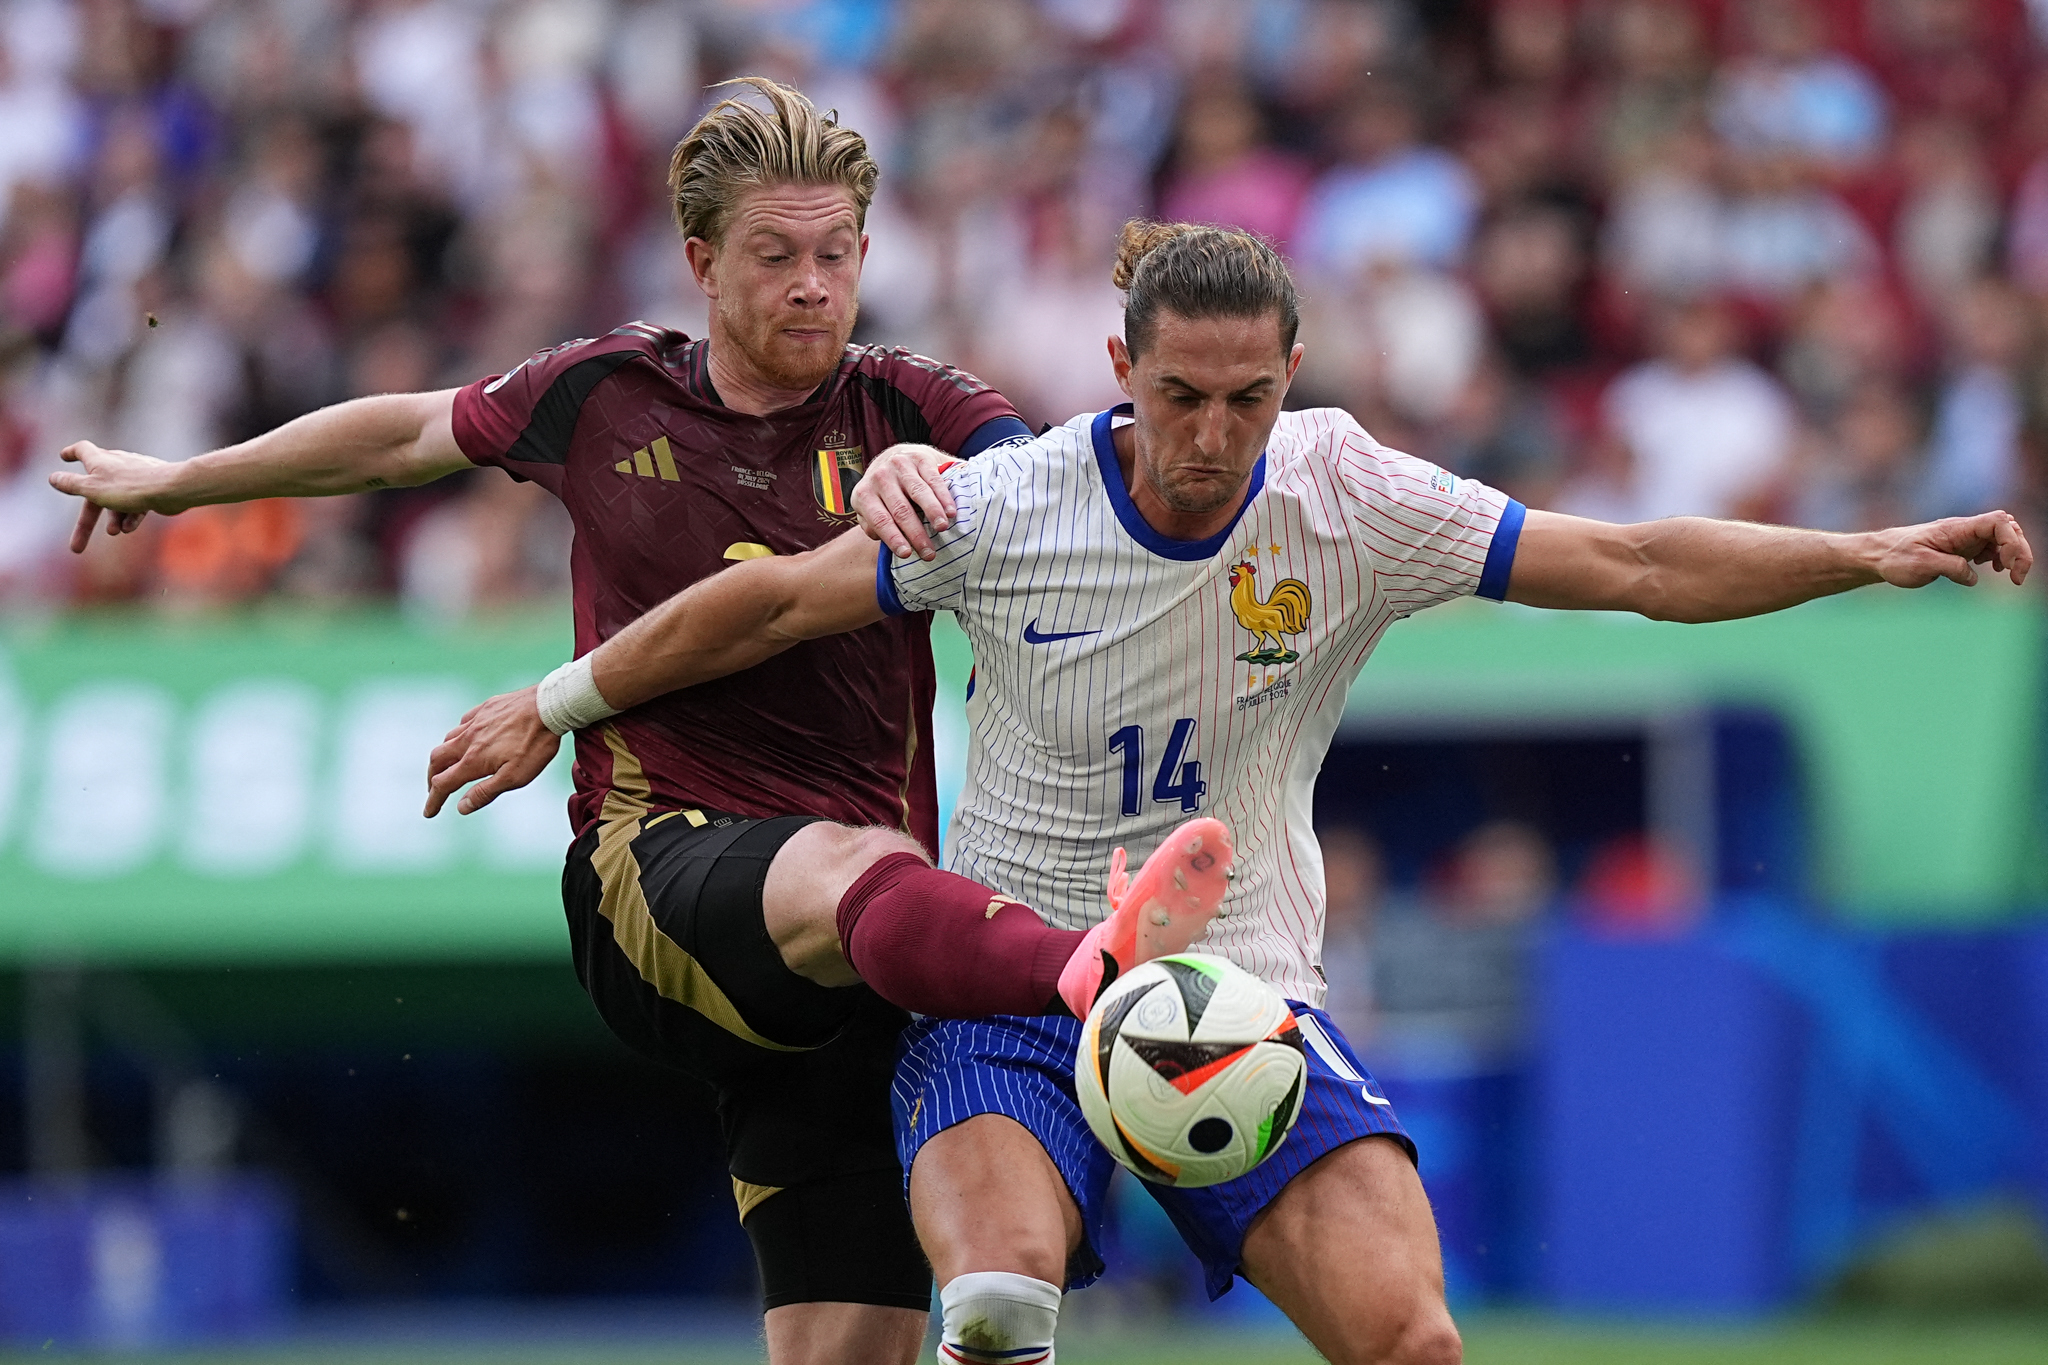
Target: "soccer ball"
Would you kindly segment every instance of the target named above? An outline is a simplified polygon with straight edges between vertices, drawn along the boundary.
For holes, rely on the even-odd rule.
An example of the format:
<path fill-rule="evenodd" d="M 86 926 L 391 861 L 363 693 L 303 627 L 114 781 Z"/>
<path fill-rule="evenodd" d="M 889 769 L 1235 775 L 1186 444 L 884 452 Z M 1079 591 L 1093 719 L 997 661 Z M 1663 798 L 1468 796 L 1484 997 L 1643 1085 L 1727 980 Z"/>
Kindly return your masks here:
<path fill-rule="evenodd" d="M 1145 963 L 1114 982 L 1094 1005 L 1083 1027 L 1076 1063 L 1076 1087 L 1081 1108 L 1092 1131 L 1122 1165 L 1149 1182 L 1182 1187 L 1208 1186 L 1239 1177 L 1254 1168 L 1281 1144 L 1299 1114 L 1307 1076 L 1306 1052 L 1292 1009 L 1272 987 L 1221 957 L 1185 952 Z"/>

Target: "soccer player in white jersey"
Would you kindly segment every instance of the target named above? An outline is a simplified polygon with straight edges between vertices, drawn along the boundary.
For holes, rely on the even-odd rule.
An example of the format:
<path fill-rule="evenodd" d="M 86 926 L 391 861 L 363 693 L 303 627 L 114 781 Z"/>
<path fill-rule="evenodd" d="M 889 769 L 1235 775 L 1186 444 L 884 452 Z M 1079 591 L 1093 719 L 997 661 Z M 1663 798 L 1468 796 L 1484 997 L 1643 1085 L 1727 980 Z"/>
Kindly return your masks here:
<path fill-rule="evenodd" d="M 1331 1361 L 1456 1362 L 1462 1347 L 1444 1302 L 1437 1238 L 1410 1142 L 1378 1088 L 1318 1004 L 1323 875 L 1310 820 L 1313 785 L 1353 680 L 1386 627 L 1417 610 L 1462 595 L 1694 622 L 1750 616 L 1865 584 L 1975 583 L 1979 563 L 2024 579 L 2033 557 L 2016 520 L 2002 511 L 1856 536 L 1686 518 L 1623 527 L 1529 510 L 1498 492 L 1381 446 L 1341 410 L 1282 411 L 1297 363 L 1295 292 L 1284 263 L 1258 238 L 1217 228 L 1131 224 L 1116 269 L 1127 296 L 1125 335 L 1108 343 L 1118 381 L 1133 402 L 944 470 L 934 531 L 918 557 L 878 555 L 857 532 L 808 555 L 750 561 L 698 583 L 579 661 L 607 706 L 622 707 L 743 668 L 792 643 L 910 610 L 953 610 L 975 645 L 969 772 L 949 841 L 951 866 L 1074 928 L 1101 918 L 1101 875 L 1115 845 L 1142 851 L 1195 812 L 1222 818 L 1236 834 L 1236 882 L 1202 945 L 1261 975 L 1291 998 L 1310 1046 L 1310 1082 L 1299 1124 L 1268 1161 L 1239 1180 L 1196 1191 L 1149 1187 L 1204 1264 L 1212 1297 L 1241 1274 L 1259 1286 Z M 1049 1363 L 1061 1290 L 1093 1279 L 1110 1157 L 1086 1130 L 1072 1092 L 1077 1022 L 1045 1016 L 921 1022 L 909 1031 L 896 1085 L 898 1133 L 916 1226 L 943 1290 L 942 1362 L 996 1365 Z M 525 764 L 525 747 L 547 745 L 529 691 L 495 700 L 468 742 L 489 768 Z"/>

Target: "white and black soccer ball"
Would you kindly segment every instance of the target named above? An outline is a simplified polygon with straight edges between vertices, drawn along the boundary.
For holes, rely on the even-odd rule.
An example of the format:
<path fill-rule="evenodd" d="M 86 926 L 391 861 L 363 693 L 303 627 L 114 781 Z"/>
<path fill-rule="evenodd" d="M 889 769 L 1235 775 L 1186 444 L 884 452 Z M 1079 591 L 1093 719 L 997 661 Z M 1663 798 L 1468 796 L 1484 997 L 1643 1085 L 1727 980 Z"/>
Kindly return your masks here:
<path fill-rule="evenodd" d="M 1244 1175 L 1278 1148 L 1299 1115 L 1308 1075 L 1303 1039 L 1291 1008 L 1274 988 L 1221 957 L 1185 952 L 1146 962 L 1112 984 L 1097 1001 L 1084 1024 L 1076 1064 L 1076 1087 L 1082 1111 L 1096 1136 L 1125 1168 L 1153 1183 L 1185 1187 L 1209 1186 Z"/>

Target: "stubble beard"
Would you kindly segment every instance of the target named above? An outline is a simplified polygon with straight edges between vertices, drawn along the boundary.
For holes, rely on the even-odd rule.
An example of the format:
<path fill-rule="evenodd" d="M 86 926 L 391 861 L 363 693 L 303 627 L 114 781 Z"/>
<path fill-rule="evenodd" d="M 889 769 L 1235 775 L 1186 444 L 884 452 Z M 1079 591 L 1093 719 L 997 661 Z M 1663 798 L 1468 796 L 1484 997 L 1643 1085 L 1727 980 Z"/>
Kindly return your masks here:
<path fill-rule="evenodd" d="M 720 302 L 720 327 L 762 381 L 775 388 L 793 391 L 815 389 L 837 370 L 857 316 L 858 304 L 853 306 L 836 331 L 833 345 L 812 353 L 781 342 L 780 327 L 790 319 L 781 317 L 764 321 L 735 309 L 729 310 Z"/>
<path fill-rule="evenodd" d="M 1148 471 L 1148 481 L 1155 496 L 1171 510 L 1182 515 L 1207 515 L 1215 512 L 1242 495 L 1244 482 L 1241 478 L 1234 486 L 1226 486 L 1205 480 L 1191 485 L 1172 481 L 1165 471 Z"/>

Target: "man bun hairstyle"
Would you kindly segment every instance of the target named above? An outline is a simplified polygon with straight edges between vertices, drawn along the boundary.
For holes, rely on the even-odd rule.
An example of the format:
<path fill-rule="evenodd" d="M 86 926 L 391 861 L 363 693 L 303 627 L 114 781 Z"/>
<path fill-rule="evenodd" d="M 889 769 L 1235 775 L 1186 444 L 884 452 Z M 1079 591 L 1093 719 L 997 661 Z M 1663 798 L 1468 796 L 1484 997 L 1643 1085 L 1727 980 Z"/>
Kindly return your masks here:
<path fill-rule="evenodd" d="M 740 195 L 753 188 L 774 184 L 832 185 L 846 189 L 854 200 L 857 220 L 862 226 L 880 173 L 862 135 L 839 124 L 836 112 L 821 114 L 801 92 L 760 76 L 745 76 L 712 87 L 747 86 L 765 98 L 766 107 L 742 97 L 725 97 L 705 114 L 674 149 L 668 178 L 673 216 L 683 237 L 721 243 Z"/>
<path fill-rule="evenodd" d="M 1283 354 L 1292 350 L 1299 325 L 1298 297 L 1291 272 L 1272 244 L 1248 231 L 1202 225 L 1131 220 L 1122 228 L 1112 280 L 1125 294 L 1125 344 L 1134 358 L 1151 345 L 1161 309 L 1185 318 L 1253 318 L 1277 313 Z"/>

